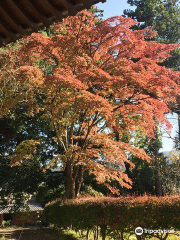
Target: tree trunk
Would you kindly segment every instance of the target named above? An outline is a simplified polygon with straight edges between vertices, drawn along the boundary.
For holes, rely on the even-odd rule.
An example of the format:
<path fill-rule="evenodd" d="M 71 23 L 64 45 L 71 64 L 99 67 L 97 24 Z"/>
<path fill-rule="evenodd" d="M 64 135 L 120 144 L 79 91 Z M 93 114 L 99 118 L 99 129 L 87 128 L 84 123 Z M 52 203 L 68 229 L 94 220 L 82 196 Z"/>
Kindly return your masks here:
<path fill-rule="evenodd" d="M 65 198 L 68 199 L 74 199 L 75 197 L 75 179 L 73 177 L 73 171 L 72 164 L 67 162 L 65 170 Z"/>
<path fill-rule="evenodd" d="M 177 139 L 178 143 L 177 141 L 177 147 L 179 151 L 180 149 L 180 112 L 178 111 L 177 115 L 178 113 L 178 141 Z M 178 108 L 179 110 L 180 108 L 180 107 Z"/>
<path fill-rule="evenodd" d="M 155 171 L 155 190 L 156 196 L 161 196 L 163 195 L 162 186 L 161 170 L 161 162 L 158 157 L 159 153 L 159 147 L 155 147 L 154 153 L 155 163 L 156 168 Z M 158 139 L 158 128 L 156 128 L 155 136 L 156 138 L 155 142 L 156 144 L 156 140 Z"/>
<path fill-rule="evenodd" d="M 87 228 L 86 239 L 87 240 L 89 240 L 89 234 L 90 230 L 88 229 Z"/>
<path fill-rule="evenodd" d="M 158 170 L 157 169 L 156 183 L 156 195 L 158 196 L 162 196 L 163 195 L 162 190 L 162 182 L 161 177 Z"/>
<path fill-rule="evenodd" d="M 106 226 L 102 226 L 101 228 L 102 240 L 106 240 L 106 231 L 107 227 Z"/>
<path fill-rule="evenodd" d="M 84 173 L 82 166 L 72 166 L 71 162 L 67 162 L 66 164 L 65 173 L 65 198 L 68 199 L 73 199 L 77 197 L 79 195 L 83 180 L 83 171 Z"/>
<path fill-rule="evenodd" d="M 155 185 L 155 190 L 156 196 L 161 196 L 163 195 L 162 186 L 162 181 L 161 177 L 160 168 L 159 164 L 160 164 L 158 161 L 158 159 L 156 159 L 156 163 L 155 176 L 155 182 L 156 180 Z"/>
<path fill-rule="evenodd" d="M 76 176 L 75 190 L 75 197 L 77 197 L 79 195 L 83 180 L 83 170 L 82 166 L 79 166 L 78 171 L 77 178 Z"/>
<path fill-rule="evenodd" d="M 124 232 L 122 230 L 120 236 L 121 236 L 121 240 L 124 240 Z"/>

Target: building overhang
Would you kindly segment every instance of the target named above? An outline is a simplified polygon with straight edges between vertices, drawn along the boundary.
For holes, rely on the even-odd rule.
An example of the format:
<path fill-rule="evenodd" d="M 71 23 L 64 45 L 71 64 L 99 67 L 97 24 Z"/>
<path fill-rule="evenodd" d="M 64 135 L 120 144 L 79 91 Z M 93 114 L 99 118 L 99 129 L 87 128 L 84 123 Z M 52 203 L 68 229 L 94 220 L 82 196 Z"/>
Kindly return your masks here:
<path fill-rule="evenodd" d="M 64 18 L 70 15 L 75 15 L 79 11 L 83 9 L 87 9 L 91 7 L 91 6 L 100 2 L 106 2 L 106 0 L 1 0 L 0 7 L 0 47 L 7 44 L 15 41 L 32 33 L 32 32 L 36 32 L 45 27 L 49 27 L 53 22 L 61 21 Z"/>

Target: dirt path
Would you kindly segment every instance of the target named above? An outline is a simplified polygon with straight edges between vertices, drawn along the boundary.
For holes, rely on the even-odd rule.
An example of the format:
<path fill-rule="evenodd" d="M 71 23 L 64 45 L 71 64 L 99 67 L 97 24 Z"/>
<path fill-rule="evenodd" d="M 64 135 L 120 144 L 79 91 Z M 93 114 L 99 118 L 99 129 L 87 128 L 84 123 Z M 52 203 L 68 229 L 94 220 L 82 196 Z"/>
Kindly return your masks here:
<path fill-rule="evenodd" d="M 5 233 L 9 234 L 9 238 L 17 240 L 59 240 L 59 235 L 57 231 L 51 229 L 45 228 L 8 228 L 6 229 L 0 229 L 0 236 L 7 234 Z"/>

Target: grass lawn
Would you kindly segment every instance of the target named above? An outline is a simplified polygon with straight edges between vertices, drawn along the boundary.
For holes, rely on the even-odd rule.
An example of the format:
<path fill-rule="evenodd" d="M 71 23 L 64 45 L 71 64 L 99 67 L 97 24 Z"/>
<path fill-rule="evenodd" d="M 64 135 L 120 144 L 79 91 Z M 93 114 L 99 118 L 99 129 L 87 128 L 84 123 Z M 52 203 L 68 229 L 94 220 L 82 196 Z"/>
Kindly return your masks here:
<path fill-rule="evenodd" d="M 78 234 L 74 231 L 65 231 L 65 234 L 67 234 L 67 236 L 68 237 L 68 235 L 70 235 L 74 236 L 74 239 L 83 240 L 81 239 L 86 240 L 85 236 L 84 238 L 82 238 L 78 235 L 80 234 Z M 166 239 L 169 240 L 180 240 L 180 236 L 175 236 L 171 235 Z M 127 235 L 127 238 L 129 240 L 137 240 L 136 235 L 132 235 L 134 236 L 131 236 L 129 239 Z M 89 240 L 94 240 L 93 235 L 94 234 L 90 233 L 89 238 Z M 150 240 L 159 240 L 159 239 L 152 237 L 151 239 L 147 239 Z M 108 237 L 106 237 L 106 240 L 113 240 L 112 238 Z M 70 239 L 74 240 L 72 238 L 66 238 L 65 240 L 67 239 L 68 240 L 72 240 Z M 101 240 L 101 237 L 98 239 Z M 126 240 L 126 238 L 124 239 Z"/>
<path fill-rule="evenodd" d="M 13 228 L 12 236 L 11 236 L 13 240 L 86 240 L 86 238 L 81 238 L 79 234 L 78 235 L 75 231 L 71 231 L 59 232 L 57 230 L 46 228 L 35 229 L 27 228 L 24 229 L 20 228 L 15 228 L 14 230 Z M 176 236 L 169 236 L 167 240 L 180 240 L 180 237 Z M 134 235 L 129 238 L 129 240 L 137 240 L 136 236 Z M 89 240 L 94 240 L 92 232 L 89 236 Z M 4 232 L 12 231 L 12 229 L 3 229 Z M 111 238 L 107 237 L 107 240 L 114 240 Z M 157 238 L 151 238 L 151 240 L 157 240 Z M 7 240 L 4 238 L 0 238 L 0 240 Z M 101 238 L 98 239 L 101 240 Z"/>

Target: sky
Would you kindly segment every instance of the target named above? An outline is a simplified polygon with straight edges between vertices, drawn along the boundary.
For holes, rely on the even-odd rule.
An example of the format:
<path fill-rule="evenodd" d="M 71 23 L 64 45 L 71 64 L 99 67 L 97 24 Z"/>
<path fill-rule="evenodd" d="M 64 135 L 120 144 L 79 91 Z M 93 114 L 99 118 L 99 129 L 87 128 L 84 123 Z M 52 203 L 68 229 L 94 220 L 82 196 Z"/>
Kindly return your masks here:
<path fill-rule="evenodd" d="M 99 9 L 103 9 L 104 11 L 104 17 L 105 19 L 112 16 L 121 15 L 123 14 L 123 10 L 125 9 L 129 9 L 130 7 L 128 3 L 127 5 L 127 0 L 107 0 L 107 2 L 103 3 L 101 3 L 97 4 L 97 5 Z"/>
<path fill-rule="evenodd" d="M 128 3 L 127 5 L 127 0 L 106 0 L 108 1 L 104 3 L 100 3 L 96 5 L 99 9 L 104 10 L 104 18 L 106 19 L 109 17 L 120 15 L 122 15 L 124 9 L 133 9 Z M 164 132 L 162 140 L 163 145 L 162 149 L 159 150 L 161 151 L 169 151 L 173 150 L 174 146 L 174 143 L 172 139 L 175 137 L 178 130 L 177 114 L 168 114 L 167 116 L 173 127 L 170 136 Z"/>
<path fill-rule="evenodd" d="M 177 136 L 178 130 L 178 125 L 177 114 L 173 113 L 175 114 L 168 114 L 167 117 L 171 124 L 173 128 L 172 127 L 170 135 L 165 133 L 164 132 L 162 140 L 163 144 L 163 148 L 159 151 L 163 152 L 161 151 L 170 151 L 174 149 L 174 143 L 172 139 L 173 139 Z"/>

